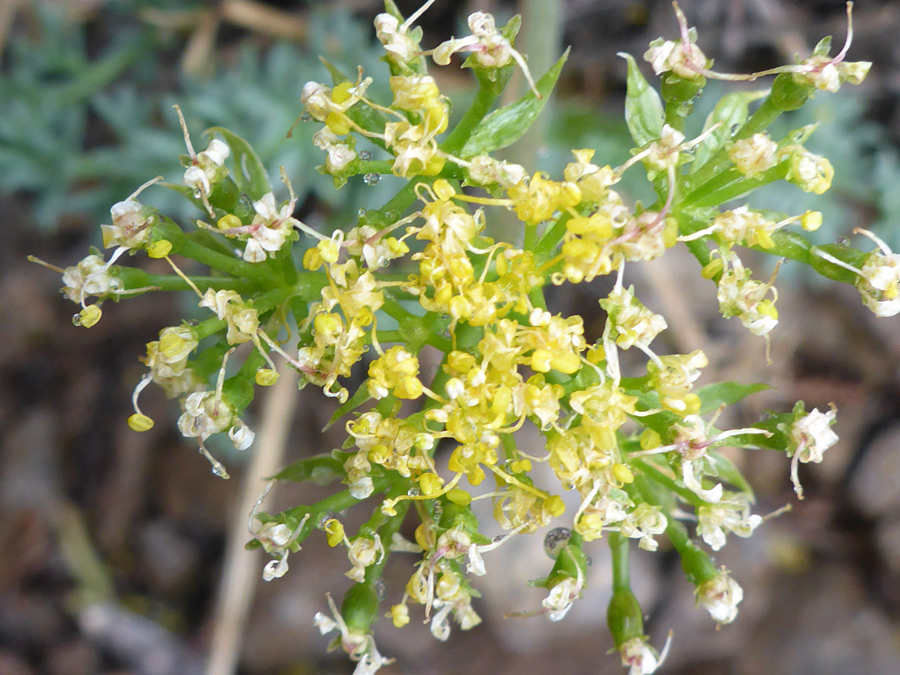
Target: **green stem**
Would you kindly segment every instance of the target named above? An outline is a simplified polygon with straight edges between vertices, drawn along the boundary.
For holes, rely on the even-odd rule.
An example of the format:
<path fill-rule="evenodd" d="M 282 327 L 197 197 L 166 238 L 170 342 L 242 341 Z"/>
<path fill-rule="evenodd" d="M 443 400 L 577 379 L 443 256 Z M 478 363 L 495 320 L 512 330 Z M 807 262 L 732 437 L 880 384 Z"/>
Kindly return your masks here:
<path fill-rule="evenodd" d="M 299 522 L 308 513 L 310 517 L 304 525 L 296 540 L 301 544 L 318 526 L 319 520 L 324 514 L 340 512 L 362 503 L 367 500 L 360 500 L 350 494 L 350 490 L 345 490 L 325 498 L 310 506 L 299 506 L 285 511 L 284 515 Z M 398 480 L 395 476 L 384 476 L 373 477 L 373 494 L 377 494 L 385 491 Z"/>
<path fill-rule="evenodd" d="M 277 278 L 267 269 L 255 264 L 249 263 L 234 257 L 214 251 L 198 243 L 184 239 L 176 252 L 180 255 L 192 259 L 211 268 L 225 272 L 241 279 L 251 280 L 261 285 L 277 285 Z"/>
<path fill-rule="evenodd" d="M 769 169 L 758 178 L 747 178 L 735 180 L 735 172 L 727 171 L 690 193 L 684 201 L 683 205 L 690 208 L 701 208 L 714 207 L 737 198 L 760 187 L 786 177 L 789 162 L 785 162 Z"/>
<path fill-rule="evenodd" d="M 630 591 L 629 548 L 628 539 L 617 532 L 610 532 L 608 536 L 608 541 L 612 556 L 613 576 L 613 590 L 621 590 Z"/>
<path fill-rule="evenodd" d="M 531 249 L 527 245 L 525 250 L 530 250 L 534 253 L 537 264 L 542 264 L 546 262 L 550 259 L 557 246 L 564 236 L 566 232 L 566 225 L 571 216 L 570 214 L 564 213 L 545 231 L 541 237 Z M 530 228 L 526 228 L 526 242 L 529 229 Z"/>
<path fill-rule="evenodd" d="M 112 274 L 123 281 L 125 289 L 129 290 L 150 287 L 162 291 L 180 291 L 191 290 L 187 283 L 180 277 L 175 275 L 157 274 L 151 274 L 139 268 L 114 266 L 111 270 Z M 230 277 L 198 276 L 190 276 L 191 281 L 199 288 L 229 289 L 244 292 L 251 289 L 252 285 L 241 279 Z"/>
<path fill-rule="evenodd" d="M 354 171 L 354 175 L 373 173 L 380 174 L 392 174 L 393 160 L 358 160 L 353 165 Z"/>
<path fill-rule="evenodd" d="M 444 152 L 454 155 L 462 149 L 476 127 L 490 111 L 506 84 L 512 71 L 512 66 L 494 72 L 495 77 L 492 81 L 486 73 L 482 73 L 477 68 L 475 72 L 479 82 L 479 88 L 471 105 L 458 123 L 441 144 L 440 149 Z"/>
<path fill-rule="evenodd" d="M 666 534 L 681 558 L 682 567 L 689 581 L 696 586 L 717 576 L 718 571 L 710 556 L 698 546 L 696 542 L 689 537 L 686 527 L 680 522 L 669 516 Z"/>

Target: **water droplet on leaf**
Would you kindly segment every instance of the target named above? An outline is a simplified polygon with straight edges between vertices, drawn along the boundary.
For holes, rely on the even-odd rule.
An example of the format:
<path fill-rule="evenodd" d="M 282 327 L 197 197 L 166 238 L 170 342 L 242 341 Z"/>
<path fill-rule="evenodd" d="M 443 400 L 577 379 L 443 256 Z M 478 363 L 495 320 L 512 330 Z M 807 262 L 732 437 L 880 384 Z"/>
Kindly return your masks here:
<path fill-rule="evenodd" d="M 375 185 L 379 183 L 381 179 L 381 175 L 373 172 L 365 173 L 363 180 L 366 185 Z"/>
<path fill-rule="evenodd" d="M 372 156 L 371 152 L 370 152 L 366 150 L 361 150 L 358 154 L 359 159 L 365 161 L 371 160 Z"/>
<path fill-rule="evenodd" d="M 545 536 L 543 544 L 545 553 L 552 559 L 556 559 L 563 548 L 568 542 L 571 535 L 571 530 L 564 527 L 558 527 L 550 530 Z"/>

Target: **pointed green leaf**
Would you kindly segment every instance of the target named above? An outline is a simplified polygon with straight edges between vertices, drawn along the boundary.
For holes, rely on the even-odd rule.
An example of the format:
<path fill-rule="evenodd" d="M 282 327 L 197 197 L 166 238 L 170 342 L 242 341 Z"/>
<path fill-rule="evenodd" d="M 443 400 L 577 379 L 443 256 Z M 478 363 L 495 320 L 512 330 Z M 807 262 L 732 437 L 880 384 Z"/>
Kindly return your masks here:
<path fill-rule="evenodd" d="M 566 51 L 557 62 L 537 81 L 536 85 L 543 98 L 539 99 L 530 91 L 518 101 L 495 111 L 486 116 L 473 131 L 459 154 L 464 158 L 489 153 L 502 148 L 507 147 L 522 137 L 541 112 L 558 79 L 563 66 L 568 58 L 569 50 Z"/>
<path fill-rule="evenodd" d="M 730 405 L 739 401 L 751 394 L 770 389 L 772 386 L 762 383 L 744 384 L 737 382 L 719 382 L 701 387 L 696 392 L 701 400 L 701 407 L 699 412 L 703 414 L 715 411 L 723 404 Z"/>
<path fill-rule="evenodd" d="M 656 90 L 652 88 L 642 74 L 632 56 L 625 53 L 618 54 L 627 61 L 627 90 L 625 108 L 625 115 L 626 123 L 636 146 L 641 147 L 660 137 L 664 119 L 663 106 L 659 95 Z"/>
<path fill-rule="evenodd" d="M 322 56 L 320 54 L 319 58 L 320 62 L 324 65 L 329 72 L 332 78 L 333 85 L 336 86 L 344 82 L 350 81 L 350 78 L 345 74 L 335 65 Z"/>
<path fill-rule="evenodd" d="M 222 127 L 213 127 L 204 132 L 208 135 L 217 134 L 222 136 L 231 149 L 234 161 L 233 178 L 239 189 L 253 199 L 258 200 L 265 194 L 272 191 L 267 172 L 262 162 L 250 144 L 238 135 Z"/>

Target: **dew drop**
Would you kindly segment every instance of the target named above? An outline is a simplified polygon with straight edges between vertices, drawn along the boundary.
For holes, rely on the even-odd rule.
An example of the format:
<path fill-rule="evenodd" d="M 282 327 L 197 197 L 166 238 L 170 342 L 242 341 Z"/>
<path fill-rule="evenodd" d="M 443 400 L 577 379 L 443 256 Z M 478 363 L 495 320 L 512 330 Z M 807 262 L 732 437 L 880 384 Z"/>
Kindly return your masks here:
<path fill-rule="evenodd" d="M 331 468 L 323 466 L 319 466 L 312 469 L 310 473 L 310 481 L 318 485 L 324 486 L 329 484 L 335 477 L 335 473 Z"/>
<path fill-rule="evenodd" d="M 202 192 L 199 190 L 195 190 L 193 194 L 193 197 L 198 200 L 202 198 Z"/>
<path fill-rule="evenodd" d="M 211 455 L 205 447 L 201 446 L 198 451 L 210 462 L 212 473 L 217 476 L 226 480 L 230 478 L 230 476 L 223 465 Z"/>
<path fill-rule="evenodd" d="M 371 172 L 365 174 L 363 178 L 365 185 L 375 185 L 379 183 L 381 179 L 381 175 L 377 173 Z"/>
<path fill-rule="evenodd" d="M 300 116 L 299 118 L 301 122 L 309 122 L 313 120 L 312 116 L 308 111 L 304 111 Z"/>
<path fill-rule="evenodd" d="M 850 242 L 849 238 L 845 236 L 841 236 L 840 238 L 839 236 L 836 243 L 842 246 L 849 246 Z"/>
<path fill-rule="evenodd" d="M 361 219 L 365 218 L 367 215 L 367 210 L 363 208 L 360 208 L 357 213 L 358 217 Z"/>
<path fill-rule="evenodd" d="M 387 598 L 388 592 L 388 585 L 381 579 L 376 579 L 373 585 L 376 592 L 377 597 L 379 601 L 383 601 Z"/>
<path fill-rule="evenodd" d="M 367 150 L 363 150 L 358 153 L 358 157 L 360 160 L 367 161 L 372 159 L 372 153 Z"/>
<path fill-rule="evenodd" d="M 417 496 L 421 493 L 417 487 L 412 487 L 408 490 L 407 494 L 408 496 L 413 497 Z"/>
<path fill-rule="evenodd" d="M 571 535 L 571 530 L 564 527 L 558 527 L 550 530 L 545 536 L 543 544 L 544 550 L 548 557 L 555 560 L 563 548 L 568 542 Z"/>
<path fill-rule="evenodd" d="M 72 316 L 72 322 L 74 326 L 81 326 L 82 324 L 82 318 L 80 314 L 77 313 Z"/>

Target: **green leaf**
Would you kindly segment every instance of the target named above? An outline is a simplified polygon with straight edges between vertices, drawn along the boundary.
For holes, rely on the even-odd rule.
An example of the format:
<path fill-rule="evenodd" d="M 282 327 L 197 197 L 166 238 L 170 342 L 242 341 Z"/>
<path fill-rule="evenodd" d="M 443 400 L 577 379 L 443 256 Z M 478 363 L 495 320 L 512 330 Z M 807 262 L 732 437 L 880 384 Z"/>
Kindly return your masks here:
<path fill-rule="evenodd" d="M 626 123 L 636 146 L 641 147 L 660 137 L 664 119 L 663 107 L 659 94 L 648 83 L 637 66 L 633 57 L 625 52 L 618 54 L 627 61 L 627 91 L 625 107 L 625 115 Z"/>
<path fill-rule="evenodd" d="M 259 199 L 265 194 L 272 191 L 267 172 L 262 162 L 250 144 L 238 135 L 222 127 L 213 127 L 204 132 L 208 135 L 217 134 L 222 136 L 231 149 L 234 161 L 233 177 L 240 190 L 255 200 Z"/>
<path fill-rule="evenodd" d="M 320 55 L 319 58 L 320 62 L 324 65 L 331 75 L 334 87 L 344 82 L 350 81 L 350 78 L 344 73 L 339 68 L 324 57 Z"/>
<path fill-rule="evenodd" d="M 569 54 L 568 49 L 557 62 L 537 81 L 536 85 L 543 98 L 539 99 L 530 91 L 518 101 L 495 111 L 486 116 L 472 132 L 459 154 L 464 158 L 489 153 L 502 148 L 507 147 L 522 137 L 540 113 L 556 83 Z"/>
<path fill-rule="evenodd" d="M 281 469 L 278 473 L 271 477 L 272 480 L 282 480 L 296 482 L 314 481 L 318 484 L 325 484 L 332 481 L 343 474 L 343 464 L 337 459 L 326 455 L 322 455 L 297 461 Z"/>
<path fill-rule="evenodd" d="M 751 503 L 755 503 L 755 494 L 751 485 L 736 466 L 728 458 L 717 452 L 711 452 L 707 454 L 712 461 L 719 477 L 742 492 L 746 494 Z"/>
<path fill-rule="evenodd" d="M 691 173 L 696 171 L 707 163 L 725 144 L 732 136 L 732 130 L 739 128 L 745 123 L 749 115 L 749 103 L 766 96 L 765 90 L 755 92 L 736 92 L 723 96 L 706 119 L 703 129 L 704 133 L 718 125 L 704 140 L 696 149 Z"/>
<path fill-rule="evenodd" d="M 732 381 L 716 383 L 699 388 L 697 393 L 701 400 L 700 414 L 712 412 L 718 409 L 722 404 L 731 405 L 754 393 L 770 389 L 772 386 L 762 383 L 744 384 Z"/>

